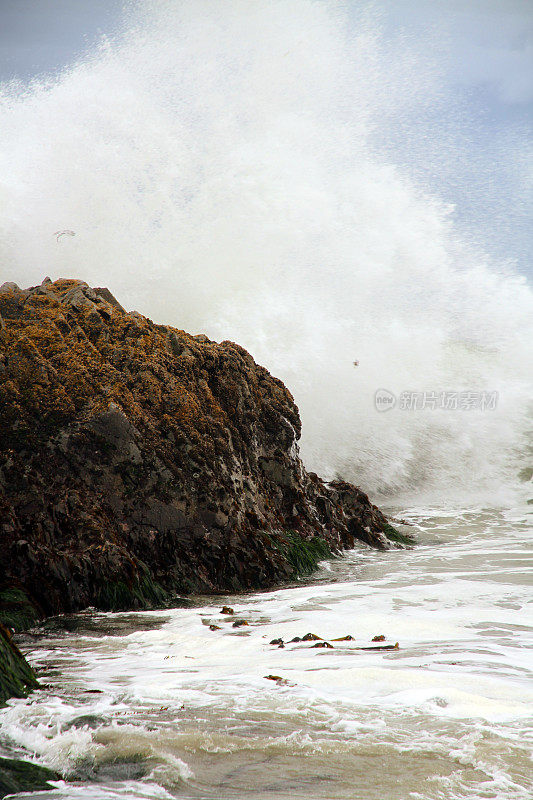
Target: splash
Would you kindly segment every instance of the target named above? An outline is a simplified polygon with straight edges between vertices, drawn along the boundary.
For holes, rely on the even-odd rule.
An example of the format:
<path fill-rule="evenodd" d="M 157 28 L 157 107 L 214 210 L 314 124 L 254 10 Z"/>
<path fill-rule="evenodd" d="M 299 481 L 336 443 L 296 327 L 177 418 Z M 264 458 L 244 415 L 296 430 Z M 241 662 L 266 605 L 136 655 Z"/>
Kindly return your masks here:
<path fill-rule="evenodd" d="M 453 209 L 414 181 L 374 144 L 399 113 L 412 115 L 438 98 L 438 69 L 413 62 L 410 52 L 388 54 L 372 11 L 335 2 L 234 0 L 222 6 L 213 0 L 132 4 L 121 33 L 55 79 L 2 88 L 0 195 L 5 212 L 0 234 L 1 278 L 29 286 L 45 277 L 78 276 L 95 285 L 109 285 L 124 305 L 192 332 L 238 341 L 292 389 L 304 422 L 302 454 L 307 466 L 329 477 L 340 474 L 377 494 L 427 490 L 444 498 L 459 490 L 489 497 L 516 478 L 528 426 L 527 407 L 533 301 L 526 283 L 506 266 L 497 266 L 455 232 Z M 374 395 L 380 387 L 392 393 L 446 391 L 498 392 L 498 407 L 487 410 L 403 410 L 399 403 L 385 414 L 375 410 Z M 75 230 L 76 237 L 53 237 L 58 230 Z"/>

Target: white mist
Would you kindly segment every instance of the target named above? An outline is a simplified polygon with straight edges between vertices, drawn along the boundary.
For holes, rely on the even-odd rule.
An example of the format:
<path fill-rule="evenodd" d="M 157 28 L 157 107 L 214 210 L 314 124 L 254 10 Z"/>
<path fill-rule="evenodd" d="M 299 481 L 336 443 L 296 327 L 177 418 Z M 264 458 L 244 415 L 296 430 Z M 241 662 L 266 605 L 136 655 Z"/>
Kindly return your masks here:
<path fill-rule="evenodd" d="M 427 492 L 436 503 L 458 494 L 488 502 L 514 481 L 523 462 L 530 386 L 533 301 L 525 281 L 463 241 L 454 230 L 453 210 L 414 182 L 373 147 L 375 131 L 392 120 L 400 107 L 420 108 L 438 95 L 438 76 L 408 57 L 387 60 L 371 14 L 363 9 L 355 22 L 343 3 L 298 0 L 195 2 L 151 2 L 132 7 L 125 33 L 53 81 L 25 88 L 4 86 L 0 130 L 0 196 L 4 211 L 0 231 L 0 277 L 27 286 L 45 277 L 78 276 L 94 285 L 107 285 L 125 305 L 183 329 L 239 342 L 292 389 L 303 419 L 302 455 L 307 466 L 328 477 L 339 474 L 376 494 Z M 393 392 L 445 390 L 498 391 L 498 408 L 486 411 L 375 411 L 374 392 L 381 387 Z M 71 228 L 77 236 L 56 241 L 54 231 Z"/>

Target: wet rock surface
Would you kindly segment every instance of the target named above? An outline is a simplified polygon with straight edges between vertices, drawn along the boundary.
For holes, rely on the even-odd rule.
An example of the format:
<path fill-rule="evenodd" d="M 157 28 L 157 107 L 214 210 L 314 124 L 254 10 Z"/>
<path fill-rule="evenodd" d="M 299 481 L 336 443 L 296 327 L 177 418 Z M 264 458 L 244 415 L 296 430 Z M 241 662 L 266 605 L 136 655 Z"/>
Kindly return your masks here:
<path fill-rule="evenodd" d="M 0 621 L 2 617 L 2 592 L 18 592 L 36 618 L 89 607 L 118 610 L 162 604 L 176 594 L 262 589 L 310 572 L 322 557 L 353 546 L 356 539 L 379 549 L 390 547 L 386 519 L 359 488 L 341 481 L 326 483 L 302 467 L 297 447 L 301 426 L 297 408 L 287 388 L 234 342 L 217 342 L 154 322 L 136 312 L 127 313 L 107 288 L 91 288 L 81 280 L 46 280 L 39 286 L 24 290 L 10 282 L 0 288 Z"/>
<path fill-rule="evenodd" d="M 23 697 L 30 691 L 38 687 L 38 683 L 34 673 L 13 640 L 11 630 L 0 624 L 0 706 L 10 697 Z"/>
<path fill-rule="evenodd" d="M 61 777 L 51 770 L 27 761 L 16 759 L 0 758 L 0 798 L 10 795 L 22 792 L 33 792 L 46 789 L 53 789 L 49 781 L 58 781 Z"/>

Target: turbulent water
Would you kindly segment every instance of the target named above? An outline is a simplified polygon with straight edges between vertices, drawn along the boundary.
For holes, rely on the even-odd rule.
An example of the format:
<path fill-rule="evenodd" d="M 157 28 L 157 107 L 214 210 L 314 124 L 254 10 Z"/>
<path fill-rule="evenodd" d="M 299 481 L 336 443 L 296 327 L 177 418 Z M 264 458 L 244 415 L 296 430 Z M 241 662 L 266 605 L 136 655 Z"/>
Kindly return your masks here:
<path fill-rule="evenodd" d="M 201 598 L 182 609 L 119 615 L 90 613 L 49 621 L 40 633 L 24 640 L 47 688 L 1 712 L 2 742 L 60 770 L 71 782 L 34 798 L 180 798 L 224 800 L 264 799 L 429 800 L 529 800 L 533 792 L 531 769 L 532 717 L 530 586 L 525 577 L 531 567 L 531 506 L 525 505 L 512 514 L 490 509 L 460 514 L 422 508 L 405 512 L 420 542 L 416 549 L 379 554 L 362 548 L 325 565 L 311 584 L 250 596 L 223 599 L 234 607 L 235 617 L 221 615 L 221 599 Z M 354 641 L 334 642 L 334 649 L 316 649 L 311 642 L 288 644 L 282 649 L 269 644 L 272 639 L 300 637 L 311 631 L 330 640 L 350 634 Z M 386 636 L 385 644 L 399 643 L 399 650 L 365 651 L 377 634 Z M 233 628 L 234 617 L 248 620 L 248 627 Z M 280 684 L 266 679 L 267 674 L 281 677 Z"/>
<path fill-rule="evenodd" d="M 191 607 L 156 613 L 114 616 L 91 613 L 53 623 L 25 642 L 48 687 L 1 712 L 0 746 L 50 764 L 74 781 L 40 798 L 318 798 L 446 800 L 485 798 L 529 800 L 527 716 L 530 706 L 526 568 L 530 511 L 518 479 L 528 480 L 533 326 L 532 292 L 510 263 L 497 263 L 485 253 L 475 232 L 458 231 L 453 206 L 419 179 L 421 172 L 407 154 L 423 152 L 424 114 L 442 100 L 438 62 L 418 61 L 406 40 L 403 50 L 387 48 L 371 5 L 302 0 L 180 1 L 131 4 L 122 29 L 78 63 L 54 78 L 0 87 L 0 128 L 0 278 L 26 285 L 65 275 L 110 287 L 123 304 L 178 327 L 243 344 L 293 391 L 303 419 L 302 454 L 306 465 L 328 478 L 337 475 L 356 482 L 418 525 L 420 545 L 412 551 L 381 554 L 358 550 L 328 565 L 311 584 L 229 601 L 251 625 L 237 631 L 219 613 L 219 600 L 197 599 Z M 267 642 L 310 632 L 331 638 L 351 633 L 356 639 L 326 651 L 298 643 L 278 650 Z M 449 154 L 454 148 L 452 104 L 435 148 Z M 376 633 L 401 646 L 395 651 L 362 651 Z M 387 412 L 375 407 L 377 391 L 396 402 Z M 405 133 L 400 160 L 394 150 L 399 130 Z"/>

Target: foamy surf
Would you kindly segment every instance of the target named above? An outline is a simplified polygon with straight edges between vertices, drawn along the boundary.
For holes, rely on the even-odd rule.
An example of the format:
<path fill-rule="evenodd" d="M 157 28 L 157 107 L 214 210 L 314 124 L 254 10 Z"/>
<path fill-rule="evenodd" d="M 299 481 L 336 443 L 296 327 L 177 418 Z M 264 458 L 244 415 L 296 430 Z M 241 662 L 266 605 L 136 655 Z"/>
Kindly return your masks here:
<path fill-rule="evenodd" d="M 494 511 L 456 513 L 400 511 L 414 523 L 420 544 L 413 550 L 376 554 L 361 548 L 329 563 L 310 584 L 246 597 L 223 598 L 235 614 L 221 615 L 221 601 L 207 598 L 189 608 L 124 615 L 89 613 L 65 620 L 49 621 L 38 638 L 27 637 L 31 656 L 49 687 L 25 701 L 14 701 L 0 713 L 4 740 L 60 771 L 71 782 L 37 798 L 76 798 L 81 784 L 91 798 L 139 797 L 238 798 L 384 798 L 527 798 L 533 788 L 527 774 L 531 717 L 531 618 L 528 608 L 528 506 L 511 514 Z M 332 643 L 333 649 L 314 648 L 315 641 L 290 643 L 310 631 Z M 398 650 L 361 650 L 398 641 Z M 269 643 L 280 637 L 286 642 L 283 649 Z M 248 626 L 232 627 L 235 619 L 246 619 Z M 371 642 L 376 635 L 385 635 L 385 642 Z M 350 633 L 352 641 L 332 641 Z"/>

